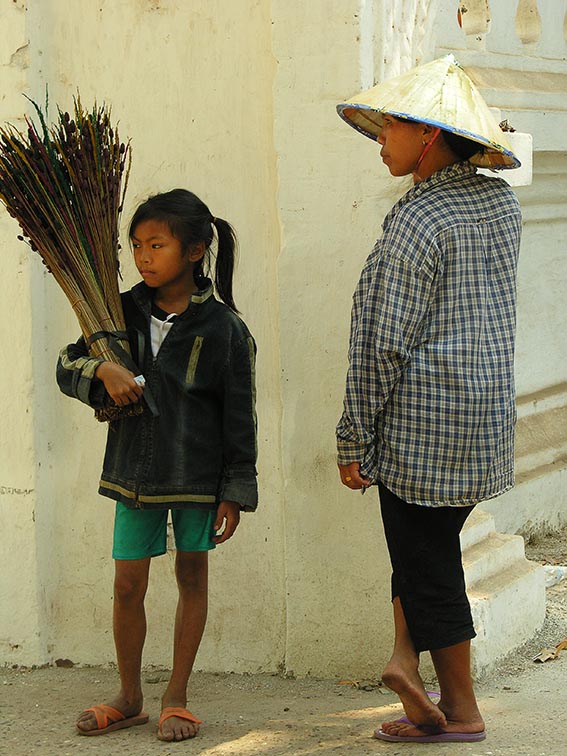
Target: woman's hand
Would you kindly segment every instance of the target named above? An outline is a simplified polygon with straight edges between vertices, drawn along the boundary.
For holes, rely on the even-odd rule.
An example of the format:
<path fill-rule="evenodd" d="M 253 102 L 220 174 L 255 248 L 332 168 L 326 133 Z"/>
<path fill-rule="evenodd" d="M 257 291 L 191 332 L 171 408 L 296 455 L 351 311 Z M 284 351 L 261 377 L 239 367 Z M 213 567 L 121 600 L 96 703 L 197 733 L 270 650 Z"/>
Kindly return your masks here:
<path fill-rule="evenodd" d="M 218 506 L 217 515 L 214 525 L 215 532 L 219 532 L 224 524 L 224 530 L 212 539 L 215 544 L 221 544 L 230 538 L 234 533 L 240 521 L 240 506 L 237 502 L 229 501 L 221 501 Z"/>
<path fill-rule="evenodd" d="M 365 489 L 371 485 L 370 479 L 360 476 L 360 462 L 354 462 L 348 465 L 338 465 L 341 481 L 346 487 L 355 490 Z"/>
<path fill-rule="evenodd" d="M 136 382 L 134 374 L 126 368 L 114 362 L 105 361 L 98 366 L 95 372 L 95 377 L 103 382 L 107 392 L 116 405 L 122 406 L 138 402 L 143 393 L 143 387 Z"/>

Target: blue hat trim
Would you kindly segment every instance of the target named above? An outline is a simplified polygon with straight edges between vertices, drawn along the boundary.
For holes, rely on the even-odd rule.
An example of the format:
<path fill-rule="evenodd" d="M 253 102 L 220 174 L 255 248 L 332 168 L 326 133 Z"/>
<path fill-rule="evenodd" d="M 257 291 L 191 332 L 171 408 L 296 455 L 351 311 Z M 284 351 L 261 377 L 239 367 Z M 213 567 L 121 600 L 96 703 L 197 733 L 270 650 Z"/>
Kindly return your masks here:
<path fill-rule="evenodd" d="M 391 110 L 386 111 L 378 110 L 367 105 L 348 103 L 342 103 L 336 106 L 338 115 L 350 126 L 365 136 L 375 141 L 377 137 L 357 124 L 354 123 L 344 115 L 344 109 L 364 110 L 374 112 L 383 115 L 390 115 L 408 120 L 414 122 L 424 123 L 472 140 L 494 151 L 505 155 L 513 161 L 514 165 L 502 165 L 494 166 L 492 170 L 499 170 L 512 169 L 520 167 L 521 163 L 515 155 L 509 150 L 500 145 L 497 145 L 490 141 L 464 129 L 458 129 L 447 124 L 430 119 L 424 118 L 417 118 L 408 114 Z"/>

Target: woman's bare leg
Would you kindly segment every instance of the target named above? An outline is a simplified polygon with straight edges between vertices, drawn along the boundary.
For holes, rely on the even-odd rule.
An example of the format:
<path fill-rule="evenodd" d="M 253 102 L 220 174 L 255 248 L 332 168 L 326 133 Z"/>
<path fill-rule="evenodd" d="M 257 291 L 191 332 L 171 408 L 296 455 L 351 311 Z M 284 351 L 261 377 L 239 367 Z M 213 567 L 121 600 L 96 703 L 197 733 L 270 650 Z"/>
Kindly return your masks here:
<path fill-rule="evenodd" d="M 399 696 L 404 708 L 407 718 L 416 725 L 425 725 L 435 727 L 445 727 L 446 719 L 443 711 L 431 701 L 426 692 L 423 681 L 419 673 L 419 656 L 411 639 L 400 599 L 396 597 L 393 601 L 395 636 L 394 651 L 382 675 L 383 682 Z M 391 727 L 398 723 L 385 722 L 381 728 L 386 732 L 390 732 Z"/>
<path fill-rule="evenodd" d="M 449 647 L 431 651 L 431 655 L 435 668 L 441 692 L 441 698 L 439 706 L 446 718 L 446 723 L 440 726 L 444 732 L 475 733 L 484 731 L 484 723 L 476 702 L 470 670 L 470 640 Z M 417 737 L 427 734 L 427 728 L 396 722 L 389 722 L 382 726 L 383 731 L 391 735 Z M 408 718 L 412 723 L 418 724 L 409 714 Z"/>

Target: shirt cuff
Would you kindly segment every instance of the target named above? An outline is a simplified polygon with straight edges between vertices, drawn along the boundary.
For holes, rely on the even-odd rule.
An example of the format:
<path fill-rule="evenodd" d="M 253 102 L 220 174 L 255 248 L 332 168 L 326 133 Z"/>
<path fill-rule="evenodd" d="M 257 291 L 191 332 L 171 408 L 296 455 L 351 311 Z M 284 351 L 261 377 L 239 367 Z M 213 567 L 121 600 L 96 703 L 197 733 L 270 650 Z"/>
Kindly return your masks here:
<path fill-rule="evenodd" d="M 341 439 L 337 439 L 337 461 L 339 465 L 348 465 L 354 462 L 362 463 L 366 455 L 366 447 L 363 445 Z"/>
<path fill-rule="evenodd" d="M 375 482 L 377 478 L 377 452 L 374 443 L 366 446 L 343 440 L 337 438 L 337 449 L 338 447 L 337 461 L 339 465 L 348 465 L 357 462 L 360 464 L 360 474 L 364 477 L 369 478 L 371 482 Z"/>

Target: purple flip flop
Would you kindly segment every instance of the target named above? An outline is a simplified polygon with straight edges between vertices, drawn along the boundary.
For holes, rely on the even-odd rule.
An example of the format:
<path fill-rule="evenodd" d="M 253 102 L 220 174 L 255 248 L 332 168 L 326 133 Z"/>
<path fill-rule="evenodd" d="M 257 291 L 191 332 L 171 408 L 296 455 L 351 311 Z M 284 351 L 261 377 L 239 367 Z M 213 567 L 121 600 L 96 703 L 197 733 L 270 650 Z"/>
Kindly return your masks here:
<path fill-rule="evenodd" d="M 429 734 L 425 734 L 422 736 L 406 736 L 390 735 L 384 732 L 380 729 L 374 730 L 374 737 L 381 740 L 391 742 L 435 743 L 452 742 L 477 742 L 486 739 L 486 732 L 469 733 L 449 732 L 441 731 L 437 733 Z"/>
<path fill-rule="evenodd" d="M 486 739 L 486 731 L 474 733 L 463 733 L 442 731 L 427 733 L 425 731 L 423 736 L 402 736 L 390 735 L 384 732 L 380 729 L 374 730 L 374 737 L 381 740 L 392 742 L 419 742 L 426 743 L 449 742 L 478 742 Z M 440 693 L 433 691 L 426 691 L 429 698 L 436 704 L 440 699 Z M 414 724 L 406 717 L 402 717 L 396 720 L 397 723 Z"/>
<path fill-rule="evenodd" d="M 439 702 L 441 698 L 441 693 L 437 691 L 426 691 L 426 693 L 430 700 L 435 704 L 439 703 Z"/>

